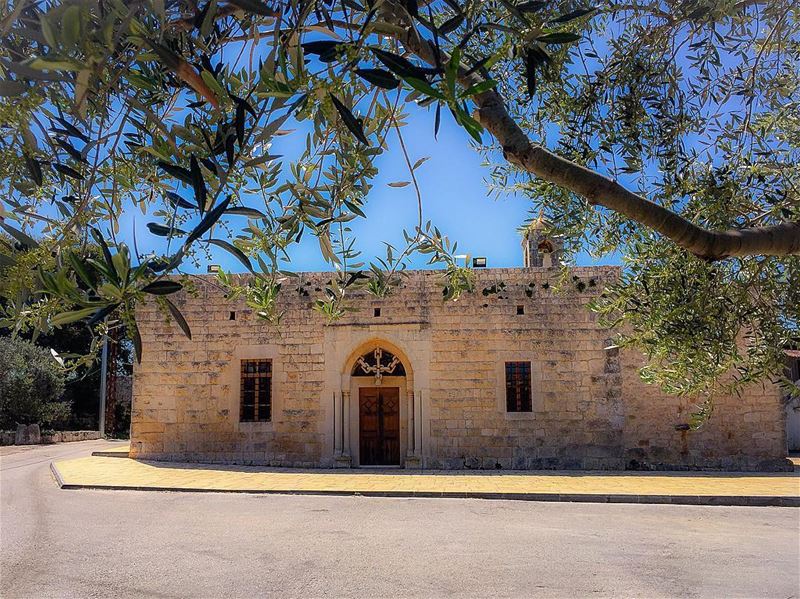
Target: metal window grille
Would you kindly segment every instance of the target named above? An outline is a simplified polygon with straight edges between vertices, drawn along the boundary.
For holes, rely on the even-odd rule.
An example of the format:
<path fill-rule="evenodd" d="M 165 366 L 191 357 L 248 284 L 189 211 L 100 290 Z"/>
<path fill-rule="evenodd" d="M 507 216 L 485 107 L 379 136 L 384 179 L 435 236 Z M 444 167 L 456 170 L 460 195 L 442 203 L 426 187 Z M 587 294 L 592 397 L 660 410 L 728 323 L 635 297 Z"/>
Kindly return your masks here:
<path fill-rule="evenodd" d="M 531 379 L 531 366 L 530 362 L 505 362 L 506 382 L 506 399 L 508 412 L 532 412 Z"/>
<path fill-rule="evenodd" d="M 271 385 L 272 375 L 271 360 L 265 359 L 258 359 L 254 360 L 241 360 L 241 367 L 240 422 L 265 422 L 271 420 Z"/>

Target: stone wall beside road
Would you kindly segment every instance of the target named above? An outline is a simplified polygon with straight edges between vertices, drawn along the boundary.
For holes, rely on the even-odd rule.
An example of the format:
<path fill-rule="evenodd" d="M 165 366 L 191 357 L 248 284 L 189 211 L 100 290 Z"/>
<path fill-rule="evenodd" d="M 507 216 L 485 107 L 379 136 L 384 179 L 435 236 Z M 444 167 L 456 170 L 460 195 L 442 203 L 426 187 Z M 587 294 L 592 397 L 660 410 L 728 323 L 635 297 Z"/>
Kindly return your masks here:
<path fill-rule="evenodd" d="M 58 431 L 50 433 L 40 433 L 38 425 L 27 426 L 21 425 L 26 430 L 8 431 L 0 431 L 0 446 L 18 445 L 25 444 L 51 444 L 65 442 L 71 442 L 101 439 L 99 431 Z"/>

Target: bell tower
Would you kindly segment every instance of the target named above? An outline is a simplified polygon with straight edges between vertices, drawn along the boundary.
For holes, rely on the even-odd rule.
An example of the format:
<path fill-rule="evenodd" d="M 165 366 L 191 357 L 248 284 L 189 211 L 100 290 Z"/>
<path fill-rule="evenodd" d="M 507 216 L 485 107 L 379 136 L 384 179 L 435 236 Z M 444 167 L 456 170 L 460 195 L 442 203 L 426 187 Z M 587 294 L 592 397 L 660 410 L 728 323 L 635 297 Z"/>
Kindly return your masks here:
<path fill-rule="evenodd" d="M 523 251 L 523 268 L 529 268 L 542 267 L 547 268 L 560 266 L 562 247 L 560 237 L 551 235 L 548 231 L 549 226 L 547 221 L 540 217 L 531 222 L 523 231 L 522 247 Z"/>

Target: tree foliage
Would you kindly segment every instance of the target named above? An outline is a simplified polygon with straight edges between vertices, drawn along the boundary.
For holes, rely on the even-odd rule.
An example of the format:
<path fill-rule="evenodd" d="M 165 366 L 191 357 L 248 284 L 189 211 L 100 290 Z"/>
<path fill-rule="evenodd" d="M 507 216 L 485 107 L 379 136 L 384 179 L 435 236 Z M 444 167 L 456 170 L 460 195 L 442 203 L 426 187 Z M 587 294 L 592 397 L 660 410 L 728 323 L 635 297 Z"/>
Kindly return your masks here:
<path fill-rule="evenodd" d="M 21 339 L 8 337 L 0 337 L 0 428 L 7 429 L 14 427 L 18 424 L 41 424 L 52 426 L 67 419 L 70 413 L 70 406 L 68 402 L 59 401 L 64 390 L 64 374 L 53 355 L 48 350 Z"/>
<path fill-rule="evenodd" d="M 706 0 L 611 0 L 594 6 L 578 0 L 405 1 L 301 0 L 268 3 L 261 0 L 17 0 L 1 18 L 0 145 L 6 232 L 15 240 L 0 252 L 0 266 L 12 271 L 20 289 L 6 307 L 6 324 L 45 329 L 85 318 L 94 326 L 123 321 L 142 355 L 132 308 L 141 300 L 157 301 L 189 335 L 188 327 L 169 296 L 186 282 L 165 277 L 216 246 L 230 252 L 252 275 L 247 280 L 224 274 L 221 282 L 269 321 L 279 321 L 275 298 L 289 273 L 279 266 L 303 235 L 313 235 L 334 272 L 315 307 L 332 319 L 347 311 L 347 290 L 363 286 L 380 296 L 390 292 L 414 252 L 443 265 L 444 299 L 455 299 L 472 288 L 472 273 L 455 263 L 455 244 L 423 217 L 424 198 L 414 173 L 424 165 L 406 153 L 402 125 L 424 108 L 434 113 L 434 138 L 443 119 L 453 119 L 490 163 L 491 186 L 529 196 L 533 217 L 545 216 L 572 251 L 618 252 L 626 262 L 621 280 L 594 307 L 626 333 L 620 341 L 643 349 L 652 361 L 644 376 L 676 393 L 711 393 L 780 374 L 782 347 L 798 343 L 798 255 L 800 251 L 798 10 L 794 1 Z M 419 206 L 418 226 L 405 233 L 405 244 L 366 264 L 355 250 L 348 223 L 363 216 L 378 158 L 391 140 L 399 142 Z M 148 232 L 168 240 L 167 253 L 155 254 L 144 240 L 131 250 L 118 239 L 120 214 L 135 207 L 149 215 Z M 299 137 L 294 156 L 273 155 L 285 135 Z M 19 267 L 37 250 L 53 257 L 44 268 Z M 102 256 L 86 257 L 89 243 L 100 244 Z M 722 377 L 736 363 L 736 377 Z"/>

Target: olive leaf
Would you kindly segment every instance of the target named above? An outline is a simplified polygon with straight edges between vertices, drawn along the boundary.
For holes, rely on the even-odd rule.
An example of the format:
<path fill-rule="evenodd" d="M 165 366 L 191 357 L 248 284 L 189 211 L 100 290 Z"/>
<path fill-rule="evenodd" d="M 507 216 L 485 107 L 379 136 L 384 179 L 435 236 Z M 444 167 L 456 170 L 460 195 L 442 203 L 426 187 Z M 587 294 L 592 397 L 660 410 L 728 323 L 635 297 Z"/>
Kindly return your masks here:
<path fill-rule="evenodd" d="M 361 123 L 355 117 L 347 107 L 332 94 L 329 95 L 343 122 L 350 132 L 361 142 L 366 145 L 370 145 L 364 133 Z"/>
<path fill-rule="evenodd" d="M 50 326 L 61 326 L 84 319 L 95 313 L 98 310 L 94 307 L 90 307 L 58 314 L 52 317 L 49 321 Z"/>
<path fill-rule="evenodd" d="M 100 309 L 95 312 L 92 316 L 86 323 L 87 326 L 92 327 L 98 323 L 103 320 L 113 312 L 120 304 L 119 303 L 115 303 Z"/>
<path fill-rule="evenodd" d="M 166 280 L 158 280 L 160 281 L 155 281 L 141 288 L 143 292 L 154 295 L 166 295 L 175 293 L 179 291 L 183 288 L 182 284 L 176 281 Z"/>
<path fill-rule="evenodd" d="M 18 81 L 0 80 L 0 97 L 11 97 L 20 95 L 26 91 L 28 87 L 24 82 Z"/>
<path fill-rule="evenodd" d="M 176 193 L 171 191 L 164 191 L 165 195 L 170 204 L 174 207 L 184 208 L 189 209 L 198 209 L 198 206 L 186 200 Z"/>
<path fill-rule="evenodd" d="M 538 37 L 537 41 L 541 43 L 558 44 L 562 44 L 569 43 L 580 40 L 581 36 L 578 34 L 570 32 L 551 32 Z"/>
<path fill-rule="evenodd" d="M 187 247 L 193 242 L 200 237 L 216 223 L 228 207 L 231 198 L 229 196 L 218 205 L 208 212 L 206 214 L 194 230 L 189 235 L 183 246 Z"/>
<path fill-rule="evenodd" d="M 333 62 L 338 58 L 340 51 L 348 44 L 345 42 L 341 42 L 326 40 L 319 40 L 303 43 L 302 46 L 304 52 L 318 56 L 320 61 L 325 62 Z"/>
<path fill-rule="evenodd" d="M 551 23 L 565 23 L 583 16 L 591 14 L 599 10 L 599 7 L 587 7 L 574 10 L 563 15 L 557 18 L 549 22 Z"/>
<path fill-rule="evenodd" d="M 229 0 L 229 2 L 245 11 L 263 16 L 272 17 L 279 16 L 280 12 L 268 6 L 261 0 Z"/>
<path fill-rule="evenodd" d="M 525 2 L 516 5 L 516 10 L 522 13 L 530 13 L 538 11 L 545 7 L 547 3 L 543 0 L 533 0 Z"/>
<path fill-rule="evenodd" d="M 444 22 L 438 29 L 439 34 L 446 35 L 454 31 L 464 22 L 465 18 L 463 14 L 458 14 Z"/>
<path fill-rule="evenodd" d="M 24 156 L 25 163 L 29 173 L 34 182 L 37 186 L 41 186 L 43 183 L 43 176 L 40 162 L 31 156 L 27 153 L 25 153 Z"/>
<path fill-rule="evenodd" d="M 164 297 L 163 299 L 167 306 L 172 316 L 187 337 L 191 340 L 192 336 L 190 328 L 182 313 L 180 311 L 168 298 Z"/>
<path fill-rule="evenodd" d="M 55 117 L 55 119 L 61 124 L 64 129 L 64 133 L 72 137 L 76 137 L 87 143 L 91 140 L 88 137 L 73 125 L 64 119 L 60 117 Z"/>
<path fill-rule="evenodd" d="M 39 243 L 34 239 L 20 230 L 13 227 L 6 222 L 0 219 L 0 226 L 10 235 L 23 245 L 30 249 L 38 247 Z"/>
<path fill-rule="evenodd" d="M 237 207 L 232 207 L 225 210 L 225 214 L 238 215 L 246 216 L 249 218 L 259 219 L 260 218 L 266 218 L 266 215 L 262 212 L 256 209 L 248 207 L 240 206 L 235 206 Z"/>
<path fill-rule="evenodd" d="M 54 163 L 53 166 L 55 169 L 64 175 L 77 180 L 83 180 L 84 176 L 80 173 L 74 169 L 66 165 L 59 163 Z"/>
<path fill-rule="evenodd" d="M 135 353 L 136 358 L 138 363 L 141 363 L 142 358 L 143 354 L 142 343 L 141 335 L 137 326 L 134 323 L 132 334 Z"/>
<path fill-rule="evenodd" d="M 191 182 L 194 192 L 195 199 L 201 213 L 205 211 L 207 192 L 203 176 L 197 160 L 194 154 L 190 158 L 190 170 Z"/>
<path fill-rule="evenodd" d="M 178 228 L 162 225 L 158 223 L 151 222 L 146 225 L 150 232 L 155 235 L 164 237 L 169 236 L 176 236 L 185 235 L 187 232 Z"/>
<path fill-rule="evenodd" d="M 397 88 L 400 82 L 390 72 L 383 69 L 369 68 L 371 69 L 357 69 L 353 72 L 370 83 L 384 89 L 393 89 Z"/>
<path fill-rule="evenodd" d="M 411 77 L 423 80 L 427 78 L 428 70 L 415 65 L 405 58 L 391 52 L 375 47 L 370 48 L 378 60 L 384 64 L 390 71 L 402 77 Z"/>
<path fill-rule="evenodd" d="M 158 166 L 168 174 L 190 185 L 193 185 L 193 179 L 190 171 L 181 167 L 162 161 L 157 161 Z"/>
<path fill-rule="evenodd" d="M 497 86 L 497 82 L 491 79 L 489 79 L 476 84 L 470 87 L 460 94 L 461 97 L 464 98 L 477 95 L 494 88 Z"/>
<path fill-rule="evenodd" d="M 219 239 L 209 239 L 208 243 L 215 245 L 224 249 L 238 259 L 249 271 L 253 272 L 253 267 L 248 257 L 238 248 L 229 242 Z"/>
<path fill-rule="evenodd" d="M 81 152 L 77 150 L 74 146 L 64 139 L 56 138 L 55 141 L 57 145 L 58 145 L 69 154 L 71 158 L 81 163 L 88 164 L 88 163 Z"/>
<path fill-rule="evenodd" d="M 100 247 L 102 252 L 109 276 L 116 282 L 119 282 L 117 276 L 110 250 L 105 240 L 99 230 L 93 227 L 90 230 L 93 237 Z"/>

